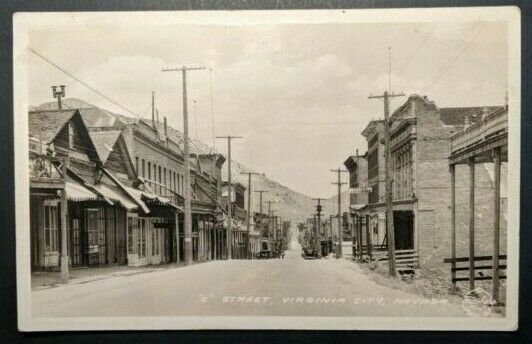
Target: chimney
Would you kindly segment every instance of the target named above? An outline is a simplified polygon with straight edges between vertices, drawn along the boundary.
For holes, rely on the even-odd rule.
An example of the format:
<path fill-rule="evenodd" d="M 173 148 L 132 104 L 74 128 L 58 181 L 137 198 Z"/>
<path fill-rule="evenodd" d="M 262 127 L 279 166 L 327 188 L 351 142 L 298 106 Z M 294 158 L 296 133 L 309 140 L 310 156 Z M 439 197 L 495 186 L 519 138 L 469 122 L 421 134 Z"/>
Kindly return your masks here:
<path fill-rule="evenodd" d="M 165 137 L 168 137 L 167 122 L 167 117 L 165 116 L 163 117 L 164 123 L 164 133 Z"/>
<path fill-rule="evenodd" d="M 485 119 L 488 115 L 488 109 L 485 105 L 485 107 L 483 107 L 482 115 L 482 119 Z"/>
<path fill-rule="evenodd" d="M 506 91 L 505 96 L 505 109 L 508 110 L 508 91 Z"/>

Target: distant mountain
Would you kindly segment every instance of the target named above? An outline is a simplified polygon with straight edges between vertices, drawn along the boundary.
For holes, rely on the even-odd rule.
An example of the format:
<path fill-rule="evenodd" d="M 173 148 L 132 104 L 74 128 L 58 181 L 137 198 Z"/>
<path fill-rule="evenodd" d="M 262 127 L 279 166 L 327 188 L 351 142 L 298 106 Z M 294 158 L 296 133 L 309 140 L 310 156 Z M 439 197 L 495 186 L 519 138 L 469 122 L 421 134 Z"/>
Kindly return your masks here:
<path fill-rule="evenodd" d="M 292 228 L 296 228 L 297 222 L 301 222 L 312 215 L 315 211 L 316 202 L 308 196 L 293 190 L 269 178 L 265 174 L 252 176 L 252 190 L 267 190 L 268 192 L 263 194 L 263 212 L 267 212 L 267 201 L 272 200 L 272 209 L 285 220 L 292 220 Z M 87 126 L 110 126 L 115 125 L 119 122 L 127 123 L 137 119 L 111 112 L 88 103 L 82 100 L 74 98 L 66 98 L 62 100 L 63 108 L 78 109 L 85 109 L 84 120 Z M 238 162 L 233 160 L 232 163 L 232 173 L 233 181 L 242 183 L 247 189 L 248 180 L 246 176 L 240 173 L 253 170 Z M 202 154 L 213 153 L 212 147 L 198 140 L 190 140 L 191 151 Z M 184 136 L 182 132 L 168 125 L 168 136 L 182 146 L 184 141 Z M 30 107 L 30 110 L 46 110 L 57 109 L 57 102 L 50 102 L 35 106 Z M 259 211 L 259 193 L 252 192 L 252 209 L 254 212 Z M 333 202 L 329 201 L 324 201 L 324 214 L 329 215 L 333 208 Z M 161 121 L 155 124 L 157 128 L 162 133 L 164 129 L 164 125 Z M 223 167 L 223 178 L 227 180 L 227 161 Z M 246 190 L 245 201 L 247 206 L 247 192 Z"/>

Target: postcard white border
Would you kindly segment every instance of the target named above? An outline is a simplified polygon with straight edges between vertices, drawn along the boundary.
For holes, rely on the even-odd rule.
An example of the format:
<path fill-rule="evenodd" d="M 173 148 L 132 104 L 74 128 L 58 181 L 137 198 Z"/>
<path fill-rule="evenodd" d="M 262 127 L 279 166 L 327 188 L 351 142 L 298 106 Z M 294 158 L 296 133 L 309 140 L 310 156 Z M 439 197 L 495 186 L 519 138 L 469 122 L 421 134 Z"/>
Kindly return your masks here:
<path fill-rule="evenodd" d="M 467 8 L 435 8 L 413 9 L 249 11 L 177 11 L 155 12 L 97 12 L 15 13 L 13 18 L 14 122 L 16 220 L 17 295 L 18 303 L 18 326 L 21 331 L 107 330 L 225 329 L 297 329 L 320 330 L 417 330 L 510 331 L 518 328 L 519 242 L 520 214 L 520 189 L 521 49 L 520 10 L 516 7 L 471 7 Z M 508 199 L 507 306 L 505 318 L 447 318 L 405 317 L 317 317 L 265 316 L 229 317 L 214 316 L 190 317 L 31 318 L 31 297 L 29 228 L 29 178 L 27 169 L 19 167 L 28 166 L 27 87 L 27 45 L 29 28 L 43 25 L 102 25 L 109 24 L 121 26 L 136 25 L 140 22 L 150 22 L 159 25 L 174 23 L 235 25 L 301 23 L 382 23 L 463 22 L 468 21 L 502 21 L 508 23 L 509 62 L 508 66 L 509 106 L 512 110 L 509 117 L 509 160 L 511 164 L 508 169 Z"/>

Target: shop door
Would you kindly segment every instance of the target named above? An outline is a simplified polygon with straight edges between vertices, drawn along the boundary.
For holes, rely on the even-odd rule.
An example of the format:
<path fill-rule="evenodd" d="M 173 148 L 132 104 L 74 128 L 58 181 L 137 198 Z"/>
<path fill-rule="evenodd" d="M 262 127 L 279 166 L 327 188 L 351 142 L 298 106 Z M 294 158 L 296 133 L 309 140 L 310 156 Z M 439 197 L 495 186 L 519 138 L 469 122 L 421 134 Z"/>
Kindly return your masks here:
<path fill-rule="evenodd" d="M 87 259 L 86 261 L 88 265 L 99 265 L 100 260 L 99 233 L 99 215 L 97 209 L 86 209 L 86 224 L 87 244 L 85 248 L 85 252 Z"/>
<path fill-rule="evenodd" d="M 414 249 L 414 216 L 412 211 L 393 211 L 394 219 L 395 243 L 395 249 L 399 250 Z"/>

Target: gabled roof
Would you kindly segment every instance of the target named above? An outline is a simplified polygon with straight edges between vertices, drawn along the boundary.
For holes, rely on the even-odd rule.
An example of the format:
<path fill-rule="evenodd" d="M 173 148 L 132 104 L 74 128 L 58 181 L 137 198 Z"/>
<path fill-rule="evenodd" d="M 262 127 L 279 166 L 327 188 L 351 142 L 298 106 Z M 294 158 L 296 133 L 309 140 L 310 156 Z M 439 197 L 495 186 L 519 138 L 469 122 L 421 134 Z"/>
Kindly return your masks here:
<path fill-rule="evenodd" d="M 73 122 L 79 130 L 78 133 L 80 137 L 86 144 L 87 154 L 91 160 L 97 163 L 101 162 L 94 146 L 85 124 L 80 114 L 79 110 L 73 109 L 69 109 L 67 110 L 48 110 L 30 111 L 28 114 L 28 122 L 29 136 L 42 139 L 43 143 L 48 144 L 52 143 L 57 136 L 69 122 Z"/>
<path fill-rule="evenodd" d="M 121 131 L 115 130 L 117 131 L 92 131 L 89 133 L 101 162 L 105 164 L 117 141 L 121 134 Z"/>
<path fill-rule="evenodd" d="M 444 125 L 460 126 L 464 125 L 465 118 L 467 115 L 472 123 L 482 118 L 483 113 L 485 110 L 489 113 L 500 110 L 504 108 L 504 106 L 481 106 L 479 107 L 454 107 L 440 108 L 440 119 Z"/>
<path fill-rule="evenodd" d="M 112 113 L 97 107 L 89 107 L 85 108 L 79 109 L 81 115 L 84 122 L 87 127 L 107 127 L 124 125 L 126 123 L 116 115 Z"/>
<path fill-rule="evenodd" d="M 71 119 L 76 114 L 77 110 L 48 110 L 44 111 L 31 111 L 28 115 L 28 121 L 29 135 L 37 138 L 41 138 L 44 143 L 48 144 L 52 142 L 58 134 Z"/>

